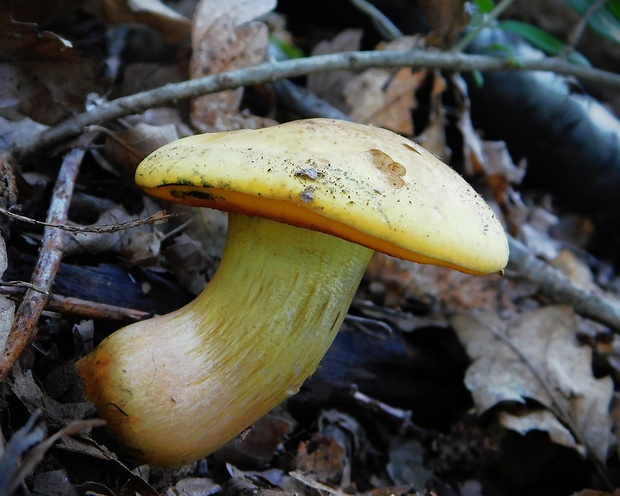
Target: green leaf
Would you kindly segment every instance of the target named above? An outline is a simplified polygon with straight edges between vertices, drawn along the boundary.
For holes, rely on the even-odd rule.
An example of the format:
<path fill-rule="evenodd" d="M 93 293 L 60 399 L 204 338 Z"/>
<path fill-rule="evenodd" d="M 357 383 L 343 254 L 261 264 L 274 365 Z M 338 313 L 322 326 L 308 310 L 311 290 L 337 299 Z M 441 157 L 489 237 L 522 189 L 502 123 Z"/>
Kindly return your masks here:
<path fill-rule="evenodd" d="M 484 86 L 484 77 L 482 72 L 477 70 L 472 72 L 472 74 L 474 81 L 475 85 L 480 88 Z"/>
<path fill-rule="evenodd" d="M 498 26 L 502 29 L 519 35 L 538 48 L 550 55 L 556 56 L 560 54 L 566 49 L 567 45 L 558 39 L 546 32 L 530 24 L 512 20 L 506 20 L 500 22 Z M 590 66 L 589 61 L 580 53 L 573 51 L 568 56 L 569 61 L 579 65 Z"/>
<path fill-rule="evenodd" d="M 485 14 L 491 12 L 495 7 L 494 1 L 492 0 L 474 0 L 475 1 L 473 3 L 477 6 L 481 13 Z"/>
<path fill-rule="evenodd" d="M 589 27 L 599 34 L 620 44 L 620 4 L 617 0 L 613 1 L 608 0 L 607 4 L 593 13 L 588 22 Z M 572 8 L 582 15 L 589 9 L 594 0 L 566 0 Z"/>
<path fill-rule="evenodd" d="M 606 7 L 615 17 L 620 19 L 620 0 L 608 0 Z"/>
<path fill-rule="evenodd" d="M 269 35 L 269 41 L 275 45 L 285 55 L 287 59 L 293 59 L 300 58 L 304 57 L 304 52 L 296 46 L 289 43 L 275 36 Z"/>

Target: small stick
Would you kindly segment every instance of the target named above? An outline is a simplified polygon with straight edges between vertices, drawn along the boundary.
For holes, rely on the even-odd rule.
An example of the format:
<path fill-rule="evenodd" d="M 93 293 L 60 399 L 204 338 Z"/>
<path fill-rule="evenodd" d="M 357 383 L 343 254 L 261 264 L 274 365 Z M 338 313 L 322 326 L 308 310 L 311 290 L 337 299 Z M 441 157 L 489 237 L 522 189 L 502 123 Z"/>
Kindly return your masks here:
<path fill-rule="evenodd" d="M 0 380 L 4 379 L 27 345 L 36 336 L 38 321 L 49 297 L 43 292 L 29 288 L 26 293 L 16 313 L 13 324 L 6 343 L 3 355 L 0 361 Z M 66 222 L 71 198 L 79 168 L 85 154 L 84 149 L 73 149 L 65 156 L 55 184 L 47 216 L 46 222 L 52 224 L 62 224 Z M 45 227 L 39 254 L 30 283 L 34 286 L 48 293 L 61 262 L 65 234 L 62 230 Z"/>
<path fill-rule="evenodd" d="M 539 284 L 543 294 L 554 302 L 572 305 L 577 313 L 608 326 L 620 333 L 620 301 L 607 296 L 603 293 L 593 292 L 576 284 L 561 272 L 540 259 L 533 255 L 525 245 L 509 236 L 510 254 L 509 269 L 517 271 L 521 275 Z"/>
<path fill-rule="evenodd" d="M 35 225 L 39 225 L 75 233 L 93 233 L 97 234 L 110 233 L 115 233 L 119 231 L 150 224 L 157 225 L 166 222 L 171 218 L 180 214 L 167 214 L 164 210 L 159 211 L 145 219 L 138 219 L 116 224 L 112 224 L 88 226 L 69 225 L 65 224 L 39 221 L 0 208 L 0 213 L 9 217 L 15 220 Z"/>
<path fill-rule="evenodd" d="M 387 16 L 371 3 L 366 0 L 351 0 L 352 4 L 361 11 L 368 15 L 377 29 L 384 38 L 388 40 L 393 40 L 402 37 L 403 34 L 400 30 Z"/>
<path fill-rule="evenodd" d="M 73 315 L 81 318 L 90 319 L 133 322 L 153 316 L 154 314 L 140 310 L 95 302 L 72 297 L 50 294 L 46 302 L 45 309 L 56 313 Z M 26 288 L 13 286 L 0 285 L 0 294 L 10 297 L 15 298 L 23 297 L 26 292 Z"/>
<path fill-rule="evenodd" d="M 579 22 L 569 34 L 568 38 L 569 42 L 564 50 L 560 55 L 560 58 L 567 58 L 575 49 L 581 38 L 590 19 L 608 0 L 596 0 L 587 10 Z"/>
<path fill-rule="evenodd" d="M 583 80 L 620 87 L 620 74 L 589 67 L 580 66 L 557 58 L 532 59 L 522 60 L 517 64 L 511 60 L 482 55 L 470 55 L 416 49 L 403 51 L 399 50 L 344 52 L 276 62 L 269 62 L 255 66 L 207 76 L 189 81 L 167 84 L 161 87 L 109 101 L 80 114 L 74 116 L 39 133 L 35 133 L 15 146 L 11 153 L 18 158 L 30 155 L 68 138 L 78 135 L 89 125 L 100 124 L 134 113 L 139 113 L 151 108 L 167 105 L 173 102 L 240 87 L 274 81 L 279 79 L 337 70 L 358 70 L 374 67 L 393 67 L 432 68 L 455 71 L 540 70 L 575 76 Z"/>

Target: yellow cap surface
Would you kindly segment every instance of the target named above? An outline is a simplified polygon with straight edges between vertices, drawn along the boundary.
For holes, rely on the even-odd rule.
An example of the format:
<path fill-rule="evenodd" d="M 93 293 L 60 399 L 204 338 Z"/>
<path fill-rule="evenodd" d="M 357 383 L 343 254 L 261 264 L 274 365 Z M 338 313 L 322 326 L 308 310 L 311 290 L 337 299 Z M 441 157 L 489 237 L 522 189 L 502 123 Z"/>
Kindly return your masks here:
<path fill-rule="evenodd" d="M 173 202 L 259 216 L 331 234 L 397 257 L 424 263 L 433 263 L 472 273 L 491 273 L 504 269 L 508 258 L 508 244 L 502 225 L 491 209 L 463 178 L 429 152 L 406 138 L 381 128 L 329 119 L 307 119 L 258 130 L 245 130 L 197 135 L 173 142 L 155 151 L 140 164 L 136 172 L 136 182 L 150 194 Z"/>

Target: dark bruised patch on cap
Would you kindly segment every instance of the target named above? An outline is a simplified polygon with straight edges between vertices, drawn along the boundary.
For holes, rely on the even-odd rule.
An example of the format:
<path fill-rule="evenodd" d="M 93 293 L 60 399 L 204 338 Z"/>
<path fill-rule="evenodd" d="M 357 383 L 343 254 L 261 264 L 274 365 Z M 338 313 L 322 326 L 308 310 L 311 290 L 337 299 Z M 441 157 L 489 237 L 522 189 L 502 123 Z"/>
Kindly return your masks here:
<path fill-rule="evenodd" d="M 169 193 L 171 197 L 176 199 L 195 198 L 208 201 L 217 201 L 219 198 L 212 194 L 199 190 L 188 189 L 188 190 L 171 189 Z"/>

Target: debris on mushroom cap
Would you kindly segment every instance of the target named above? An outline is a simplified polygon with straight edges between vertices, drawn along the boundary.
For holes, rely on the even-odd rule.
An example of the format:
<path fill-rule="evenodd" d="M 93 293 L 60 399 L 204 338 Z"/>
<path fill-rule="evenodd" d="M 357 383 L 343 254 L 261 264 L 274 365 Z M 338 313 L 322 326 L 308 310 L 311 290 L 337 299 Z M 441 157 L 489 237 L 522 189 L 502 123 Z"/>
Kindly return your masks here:
<path fill-rule="evenodd" d="M 171 143 L 155 151 L 142 162 L 136 172 L 136 182 L 150 194 L 174 202 L 260 216 L 287 223 L 328 233 L 403 259 L 446 266 L 470 273 L 488 273 L 500 271 L 508 261 L 508 244 L 502 225 L 491 209 L 463 178 L 425 149 L 404 137 L 380 128 L 331 119 L 307 119 L 258 130 L 243 130 L 191 136 Z"/>

